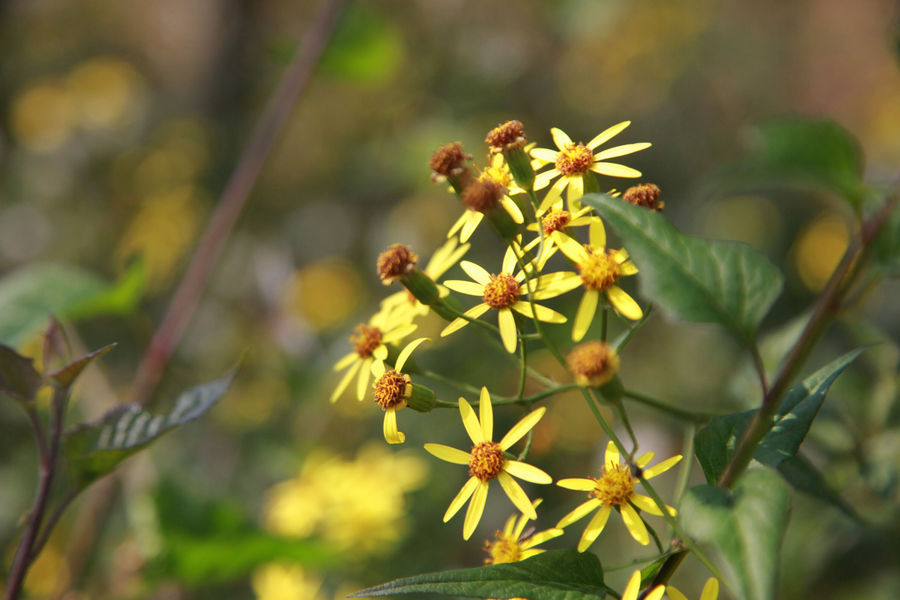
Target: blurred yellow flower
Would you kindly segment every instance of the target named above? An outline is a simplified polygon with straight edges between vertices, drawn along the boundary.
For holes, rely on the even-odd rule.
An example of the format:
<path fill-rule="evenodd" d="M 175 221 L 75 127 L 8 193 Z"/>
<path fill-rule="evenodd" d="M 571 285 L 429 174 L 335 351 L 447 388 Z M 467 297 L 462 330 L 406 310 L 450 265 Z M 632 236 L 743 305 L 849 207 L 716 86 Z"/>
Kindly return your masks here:
<path fill-rule="evenodd" d="M 306 573 L 301 566 L 294 564 L 270 563 L 257 568 L 252 575 L 251 584 L 257 600 L 313 600 L 318 597 L 322 582 L 317 576 Z"/>
<path fill-rule="evenodd" d="M 76 66 L 69 74 L 67 82 L 81 125 L 91 128 L 112 128 L 124 125 L 134 116 L 137 105 L 141 77 L 134 67 L 122 59 L 109 56 L 90 58 Z"/>
<path fill-rule="evenodd" d="M 810 291 L 817 292 L 823 288 L 837 265 L 846 249 L 849 242 L 849 236 L 844 221 L 835 216 L 827 215 L 818 218 L 802 233 L 796 242 L 793 250 L 796 267 L 801 280 Z"/>
<path fill-rule="evenodd" d="M 9 119 L 12 137 L 20 144 L 31 151 L 39 153 L 50 153 L 55 151 L 68 141 L 74 130 L 74 109 L 73 100 L 68 88 L 57 80 L 45 80 L 32 84 L 12 100 Z"/>
<path fill-rule="evenodd" d="M 365 286 L 357 268 L 347 261 L 336 259 L 325 259 L 303 266 L 291 275 L 285 283 L 281 295 L 281 308 L 289 316 L 301 319 L 313 329 L 319 331 L 337 326 L 342 323 L 358 309 L 365 292 Z"/>
<path fill-rule="evenodd" d="M 534 533 L 533 531 L 522 538 L 530 516 L 523 514 L 509 516 L 502 531 L 496 531 L 493 541 L 486 541 L 484 549 L 488 556 L 485 560 L 486 565 L 517 562 L 531 557 L 546 551 L 535 547 L 564 533 L 563 529 L 553 528 Z M 541 504 L 541 499 L 536 499 L 531 505 L 535 509 Z"/>

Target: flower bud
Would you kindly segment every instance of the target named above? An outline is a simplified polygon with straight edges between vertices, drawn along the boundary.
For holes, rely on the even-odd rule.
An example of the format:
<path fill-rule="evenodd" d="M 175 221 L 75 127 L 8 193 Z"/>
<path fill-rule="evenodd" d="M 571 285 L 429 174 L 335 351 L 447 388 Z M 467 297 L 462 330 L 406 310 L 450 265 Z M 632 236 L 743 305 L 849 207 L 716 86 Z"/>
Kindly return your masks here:
<path fill-rule="evenodd" d="M 485 142 L 489 145 L 491 153 L 502 153 L 517 184 L 527 190 L 531 190 L 535 176 L 530 159 L 524 148 L 527 140 L 522 123 L 516 120 L 512 120 L 499 125 L 488 132 Z"/>
<path fill-rule="evenodd" d="M 657 211 L 662 211 L 664 207 L 665 203 L 659 200 L 661 192 L 659 187 L 651 183 L 643 183 L 628 188 L 623 194 L 622 199 L 626 202 L 652 210 Z"/>
<path fill-rule="evenodd" d="M 429 165 L 432 171 L 432 181 L 437 182 L 448 181 L 457 194 L 462 194 L 464 189 L 472 182 L 473 178 L 471 171 L 466 163 L 467 160 L 471 160 L 471 156 L 463 152 L 461 143 L 456 142 L 443 146 L 432 154 Z"/>
<path fill-rule="evenodd" d="M 614 348 L 601 341 L 590 341 L 574 347 L 566 358 L 567 365 L 575 380 L 580 385 L 586 387 L 600 387 L 614 379 L 620 369 L 620 359 Z"/>
<path fill-rule="evenodd" d="M 409 246 L 401 244 L 393 244 L 385 251 L 380 254 L 377 261 L 377 272 L 384 285 L 389 285 L 394 282 L 399 280 L 408 273 L 414 270 L 418 260 L 418 256 L 412 252 Z"/>

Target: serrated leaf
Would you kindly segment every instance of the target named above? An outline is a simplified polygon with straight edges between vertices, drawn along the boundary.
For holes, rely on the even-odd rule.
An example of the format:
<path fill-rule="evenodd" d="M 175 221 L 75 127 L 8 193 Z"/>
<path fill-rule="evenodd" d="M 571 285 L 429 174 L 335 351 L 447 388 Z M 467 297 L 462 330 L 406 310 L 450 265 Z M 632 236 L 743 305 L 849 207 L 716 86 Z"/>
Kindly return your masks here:
<path fill-rule="evenodd" d="M 94 423 L 80 425 L 66 433 L 63 439 L 63 454 L 71 484 L 79 491 L 95 480 L 110 472 L 127 457 L 143 448 L 164 434 L 199 417 L 212 407 L 227 390 L 233 377 L 232 373 L 222 378 L 190 389 L 180 395 L 169 413 L 153 416 L 137 404 L 120 405 L 114 408 Z"/>
<path fill-rule="evenodd" d="M 744 243 L 708 240 L 685 235 L 676 230 L 661 214 L 600 194 L 588 194 L 581 199 L 583 203 L 592 206 L 617 233 L 640 271 L 641 290 L 645 296 L 675 316 L 687 321 L 716 323 L 724 326 L 746 344 L 753 342 L 758 325 L 780 292 L 782 285 L 782 274 L 762 255 Z"/>
<path fill-rule="evenodd" d="M 703 485 L 691 488 L 685 496 L 681 506 L 681 518 L 687 533 L 700 542 L 710 544 L 715 548 L 721 560 L 723 572 L 733 590 L 746 600 L 768 600 L 774 597 L 781 542 L 787 521 L 789 502 L 788 490 L 779 476 L 766 469 L 754 469 L 745 473 L 738 481 L 733 491 L 709 485 Z"/>
<path fill-rule="evenodd" d="M 32 359 L 22 356 L 12 349 L 4 345 L 0 345 L 0 391 L 22 402 L 31 402 L 42 384 L 42 378 L 39 372 L 34 368 Z"/>
<path fill-rule="evenodd" d="M 601 564 L 596 556 L 590 553 L 579 553 L 573 550 L 556 550 L 543 553 L 524 561 L 469 569 L 461 569 L 420 575 L 400 579 L 357 592 L 349 597 L 366 597 L 427 592 L 476 598 L 496 598 L 525 597 L 531 600 L 583 600 L 603 598 L 606 594 Z"/>
<path fill-rule="evenodd" d="M 112 343 L 97 350 L 89 353 L 67 364 L 55 371 L 46 376 L 60 387 L 65 388 L 70 387 L 85 368 L 94 360 L 104 355 L 113 349 L 118 344 Z"/>
<path fill-rule="evenodd" d="M 143 268 L 140 263 L 135 263 L 118 282 L 112 284 L 77 267 L 46 263 L 25 266 L 6 275 L 0 282 L 0 342 L 17 347 L 44 329 L 50 314 L 69 319 L 86 318 L 106 314 L 124 314 L 133 310 L 143 289 Z"/>

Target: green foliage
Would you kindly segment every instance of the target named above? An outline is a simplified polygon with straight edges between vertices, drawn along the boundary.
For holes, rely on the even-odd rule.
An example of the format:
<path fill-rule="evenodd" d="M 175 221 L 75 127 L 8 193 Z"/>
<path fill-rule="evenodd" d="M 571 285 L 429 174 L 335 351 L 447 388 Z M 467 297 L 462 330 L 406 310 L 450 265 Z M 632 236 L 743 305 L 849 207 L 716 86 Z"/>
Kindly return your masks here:
<path fill-rule="evenodd" d="M 618 234 L 641 272 L 642 292 L 652 301 L 678 317 L 687 321 L 716 323 L 725 326 L 747 345 L 753 342 L 758 325 L 781 290 L 783 276 L 764 256 L 743 243 L 706 240 L 685 235 L 676 230 L 661 214 L 604 195 L 590 194 L 582 198 L 583 203 L 593 207 Z"/>
<path fill-rule="evenodd" d="M 208 411 L 227 390 L 234 375 L 230 373 L 223 378 L 189 389 L 179 396 L 170 412 L 163 415 L 153 416 L 138 405 L 133 404 L 116 406 L 94 423 L 79 425 L 65 434 L 63 440 L 63 455 L 71 485 L 76 493 L 95 480 L 109 473 L 123 460 L 173 429 L 193 420 Z"/>
<path fill-rule="evenodd" d="M 144 291 L 145 271 L 142 262 L 136 261 L 116 283 L 110 283 L 88 272 L 73 266 L 48 263 L 27 265 L 5 276 L 0 282 L 0 342 L 18 347 L 46 327 L 49 315 L 75 320 L 110 314 L 131 314 Z"/>
<path fill-rule="evenodd" d="M 895 210 L 890 216 L 875 241 L 874 246 L 874 253 L 876 261 L 881 270 L 888 274 L 895 274 L 900 272 L 900 211 Z"/>
<path fill-rule="evenodd" d="M 601 564 L 595 555 L 588 553 L 579 553 L 573 550 L 557 550 L 543 553 L 524 561 L 477 568 L 455 570 L 419 575 L 400 579 L 360 591 L 350 597 L 366 597 L 427 592 L 477 598 L 507 598 L 515 596 L 526 597 L 530 600 L 585 600 L 605 597 L 607 589 L 604 583 Z"/>
<path fill-rule="evenodd" d="M 343 16 L 331 42 L 327 47 L 320 64 L 320 68 L 329 75 L 353 81 L 357 83 L 364 82 L 378 83 L 390 78 L 400 65 L 403 51 L 403 43 L 397 30 L 391 23 L 372 9 L 362 5 L 353 5 Z"/>
<path fill-rule="evenodd" d="M 778 569 L 781 540 L 787 521 L 789 502 L 788 490 L 779 477 L 770 471 L 756 468 L 744 474 L 732 491 L 710 485 L 697 486 L 688 490 L 681 507 L 681 518 L 687 533 L 700 542 L 711 544 L 717 551 L 725 566 L 724 573 L 734 591 L 745 600 L 767 600 L 774 597 L 776 574 Z"/>
<path fill-rule="evenodd" d="M 0 391 L 21 402 L 25 403 L 32 402 L 36 393 L 42 384 L 42 377 L 34 367 L 31 359 L 21 356 L 11 348 L 0 344 Z"/>
<path fill-rule="evenodd" d="M 85 368 L 94 360 L 106 354 L 114 348 L 116 344 L 110 344 L 77 359 L 48 374 L 47 377 L 57 385 L 63 388 L 69 388 Z"/>

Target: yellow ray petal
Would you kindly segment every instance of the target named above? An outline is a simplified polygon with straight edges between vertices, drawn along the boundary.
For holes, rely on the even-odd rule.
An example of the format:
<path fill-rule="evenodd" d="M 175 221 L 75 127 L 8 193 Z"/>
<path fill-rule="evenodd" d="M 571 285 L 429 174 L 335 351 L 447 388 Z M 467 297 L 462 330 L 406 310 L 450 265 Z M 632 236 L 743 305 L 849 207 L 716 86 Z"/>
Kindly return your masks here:
<path fill-rule="evenodd" d="M 676 588 L 667 585 L 666 590 L 666 594 L 669 596 L 670 600 L 688 600 L 686 596 Z M 702 598 L 701 596 L 701 600 L 705 600 Z"/>
<path fill-rule="evenodd" d="M 522 534 L 529 520 L 526 515 L 519 514 L 515 521 L 514 526 L 510 528 L 507 534 L 517 540 Z"/>
<path fill-rule="evenodd" d="M 633 298 L 618 286 L 612 285 L 606 291 L 606 295 L 613 307 L 623 316 L 631 320 L 638 320 L 644 315 L 639 305 L 635 302 Z"/>
<path fill-rule="evenodd" d="M 571 260 L 577 264 L 583 263 L 588 259 L 588 255 L 582 244 L 581 244 L 569 236 L 560 236 L 556 238 L 556 242 L 563 253 Z"/>
<path fill-rule="evenodd" d="M 559 152 L 550 149 L 542 148 L 536 148 L 531 151 L 531 157 L 539 160 L 544 163 L 555 163 L 559 155 Z"/>
<path fill-rule="evenodd" d="M 602 221 L 598 219 L 595 219 L 590 222 L 589 229 L 589 240 L 591 245 L 596 248 L 605 248 L 606 244 L 606 233 Z"/>
<path fill-rule="evenodd" d="M 395 364 L 395 368 L 398 372 L 402 372 L 403 367 L 415 349 L 420 345 L 426 341 L 430 341 L 430 338 L 426 337 L 422 337 L 414 340 L 409 343 L 403 348 L 399 354 Z"/>
<path fill-rule="evenodd" d="M 465 398 L 460 397 L 458 402 L 462 421 L 467 432 L 472 442 L 475 444 L 490 440 L 485 440 L 477 417 L 472 407 Z"/>
<path fill-rule="evenodd" d="M 620 455 L 618 449 L 612 440 L 610 440 L 607 445 L 604 458 L 604 465 L 607 470 L 619 464 Z"/>
<path fill-rule="evenodd" d="M 588 174 L 581 175 L 580 173 L 575 175 L 569 176 L 569 182 L 567 192 L 567 201 L 570 207 L 573 206 L 573 202 L 581 198 L 584 194 L 584 178 Z"/>
<path fill-rule="evenodd" d="M 635 464 L 642 469 L 652 460 L 655 455 L 655 452 L 647 452 L 638 457 Z"/>
<path fill-rule="evenodd" d="M 622 600 L 637 600 L 641 581 L 641 572 L 636 570 L 630 578 L 622 595 Z"/>
<path fill-rule="evenodd" d="M 554 127 L 550 130 L 553 141 L 560 150 L 562 150 L 573 143 L 571 139 L 565 132 L 558 128 Z"/>
<path fill-rule="evenodd" d="M 719 583 L 717 579 L 712 577 L 707 580 L 702 591 L 701 595 L 700 600 L 716 600 L 718 596 L 719 588 Z"/>
<path fill-rule="evenodd" d="M 620 507 L 622 516 L 626 526 L 633 537 L 640 544 L 645 545 L 649 545 L 649 535 L 645 525 L 635 510 L 629 504 L 625 504 Z"/>
<path fill-rule="evenodd" d="M 663 585 L 659 585 L 654 588 L 645 596 L 644 600 L 661 600 L 667 588 Z"/>
<path fill-rule="evenodd" d="M 389 353 L 387 346 L 383 343 L 378 346 L 372 351 L 372 357 L 380 361 L 384 361 L 388 357 Z"/>
<path fill-rule="evenodd" d="M 513 460 L 506 460 L 503 466 L 503 470 L 513 476 L 537 484 L 552 484 L 552 477 L 542 470 L 529 464 Z"/>
<path fill-rule="evenodd" d="M 497 479 L 503 489 L 516 508 L 530 519 L 536 519 L 537 517 L 534 507 L 521 487 L 510 475 L 503 471 L 498 474 Z"/>
<path fill-rule="evenodd" d="M 582 280 L 577 273 L 570 271 L 561 271 L 539 276 L 535 285 L 536 291 L 531 295 L 533 299 L 538 300 L 556 297 L 574 289 L 581 285 Z"/>
<path fill-rule="evenodd" d="M 449 521 L 459 510 L 472 495 L 480 482 L 476 477 L 470 477 L 457 495 L 451 502 L 443 517 L 443 522 Z"/>
<path fill-rule="evenodd" d="M 561 519 L 556 525 L 557 528 L 564 528 L 579 520 L 596 509 L 601 507 L 603 505 L 598 499 L 592 498 L 577 507 Z"/>
<path fill-rule="evenodd" d="M 471 459 L 471 454 L 458 449 L 441 444 L 430 443 L 423 445 L 427 452 L 440 459 L 455 464 L 461 464 L 468 465 Z"/>
<path fill-rule="evenodd" d="M 469 320 L 461 317 L 459 317 L 446 326 L 441 333 L 441 337 L 445 337 L 462 328 L 469 323 Z M 464 314 L 471 319 L 476 319 L 491 308 L 485 303 L 481 303 L 464 312 Z"/>
<path fill-rule="evenodd" d="M 521 211 L 515 202 L 507 196 L 505 196 L 500 199 L 501 204 L 515 223 L 520 224 L 524 223 L 524 217 Z"/>
<path fill-rule="evenodd" d="M 413 332 L 417 329 L 418 325 L 414 323 L 408 323 L 396 327 L 385 333 L 383 339 L 383 343 L 393 343 L 399 341 Z M 387 350 L 384 348 L 384 357 L 382 360 L 387 357 Z M 376 353 L 381 353 L 381 350 L 376 349 Z"/>
<path fill-rule="evenodd" d="M 519 546 L 521 549 L 525 550 L 544 543 L 549 540 L 560 536 L 564 534 L 564 529 L 552 528 L 534 534 Z"/>
<path fill-rule="evenodd" d="M 501 267 L 502 272 L 509 274 L 512 274 L 514 270 L 516 265 L 517 259 L 512 247 L 510 246 L 505 251 Z"/>
<path fill-rule="evenodd" d="M 637 274 L 639 271 L 635 264 L 630 261 L 626 261 L 620 265 L 619 269 L 622 276 L 629 276 Z"/>
<path fill-rule="evenodd" d="M 596 481 L 586 478 L 568 478 L 557 481 L 556 485 L 567 489 L 579 491 L 592 491 L 596 485 Z"/>
<path fill-rule="evenodd" d="M 457 280 L 446 280 L 442 282 L 444 286 L 452 290 L 463 294 L 480 297 L 484 295 L 485 287 L 484 285 L 473 281 Z"/>
<path fill-rule="evenodd" d="M 377 379 L 383 375 L 385 371 L 385 363 L 379 359 L 372 361 L 370 369 L 373 376 Z"/>
<path fill-rule="evenodd" d="M 517 346 L 517 331 L 514 316 L 509 308 L 501 308 L 498 312 L 498 323 L 501 339 L 506 350 L 510 353 L 514 353 Z"/>
<path fill-rule="evenodd" d="M 637 152 L 650 147 L 653 144 L 647 143 L 633 143 L 609 148 L 594 155 L 594 161 L 602 161 L 611 158 L 615 158 Z"/>
<path fill-rule="evenodd" d="M 560 177 L 549 189 L 539 207 L 538 214 L 543 214 L 556 204 L 562 202 L 562 190 L 567 184 L 567 179 L 564 177 Z"/>
<path fill-rule="evenodd" d="M 468 541 L 477 526 L 483 513 L 486 501 L 488 490 L 488 483 L 479 481 L 470 501 L 468 509 L 465 517 L 463 529 L 463 538 Z"/>
<path fill-rule="evenodd" d="M 668 459 L 649 468 L 643 470 L 644 479 L 650 479 L 666 471 L 676 465 L 682 459 L 682 455 L 677 455 Z"/>
<path fill-rule="evenodd" d="M 583 338 L 590 327 L 594 317 L 599 299 L 599 291 L 592 289 L 586 289 L 581 299 L 577 309 L 572 331 L 572 341 L 577 342 Z"/>
<path fill-rule="evenodd" d="M 460 242 L 467 242 L 479 225 L 483 218 L 483 213 L 467 210 L 467 217 L 460 231 Z"/>
<path fill-rule="evenodd" d="M 501 449 L 505 451 L 519 440 L 529 431 L 533 428 L 546 412 L 546 407 L 539 407 L 521 419 L 514 425 L 510 429 L 499 442 Z"/>
<path fill-rule="evenodd" d="M 330 402 L 335 403 L 347 387 L 361 365 L 363 361 L 358 361 L 351 366 L 342 377 L 340 381 L 334 390 L 330 398 Z"/>
<path fill-rule="evenodd" d="M 534 185 L 535 191 L 538 191 L 548 186 L 554 178 L 560 175 L 560 174 L 555 168 L 536 174 Z"/>
<path fill-rule="evenodd" d="M 632 178 L 637 178 L 641 176 L 641 172 L 635 169 L 617 163 L 601 162 L 597 162 L 592 165 L 590 170 L 599 174 L 613 177 Z"/>
<path fill-rule="evenodd" d="M 623 121 L 608 128 L 593 138 L 588 142 L 587 147 L 594 150 L 601 145 L 618 134 L 630 125 L 631 121 Z"/>
<path fill-rule="evenodd" d="M 367 386 L 370 378 L 372 358 L 368 358 L 363 361 L 362 362 L 357 380 L 356 394 L 359 401 L 363 400 L 365 396 Z"/>
<path fill-rule="evenodd" d="M 651 498 L 640 494 L 634 493 L 629 499 L 632 503 L 640 509 L 648 513 L 658 516 L 663 516 L 662 512 Z"/>
<path fill-rule="evenodd" d="M 479 404 L 479 415 L 482 433 L 485 441 L 491 441 L 493 436 L 493 415 L 491 399 L 487 388 L 483 386 L 480 391 Z"/>
<path fill-rule="evenodd" d="M 532 305 L 524 301 L 519 301 L 512 305 L 512 309 L 529 318 L 535 318 L 543 322 L 554 323 L 558 324 L 565 323 L 567 319 L 564 315 L 545 306 L 537 304 L 534 304 L 532 311 Z"/>
<path fill-rule="evenodd" d="M 485 285 L 489 283 L 491 279 L 489 272 L 479 265 L 470 261 L 461 261 L 459 264 L 463 271 L 476 282 Z"/>
<path fill-rule="evenodd" d="M 447 234 L 447 238 L 453 237 L 463 226 L 468 220 L 468 213 L 470 212 L 467 208 L 463 213 L 454 223 L 451 227 Z"/>
<path fill-rule="evenodd" d="M 609 517 L 611 510 L 610 506 L 602 506 L 592 518 L 585 529 L 578 545 L 578 552 L 584 552 L 592 544 L 604 529 Z"/>
<path fill-rule="evenodd" d="M 519 537 L 513 535 L 513 534 L 518 522 L 521 520 L 527 521 L 527 518 L 521 515 L 512 514 L 507 520 L 502 531 L 503 535 L 509 537 L 514 537 L 515 540 Z"/>
<path fill-rule="evenodd" d="M 399 432 L 397 424 L 396 408 L 392 407 L 385 410 L 383 426 L 383 433 L 386 441 L 390 444 L 399 444 L 405 442 L 405 435 L 401 432 Z"/>
<path fill-rule="evenodd" d="M 359 355 L 354 351 L 342 357 L 333 367 L 333 371 L 338 371 L 342 370 L 351 364 L 354 360 L 359 358 Z"/>

